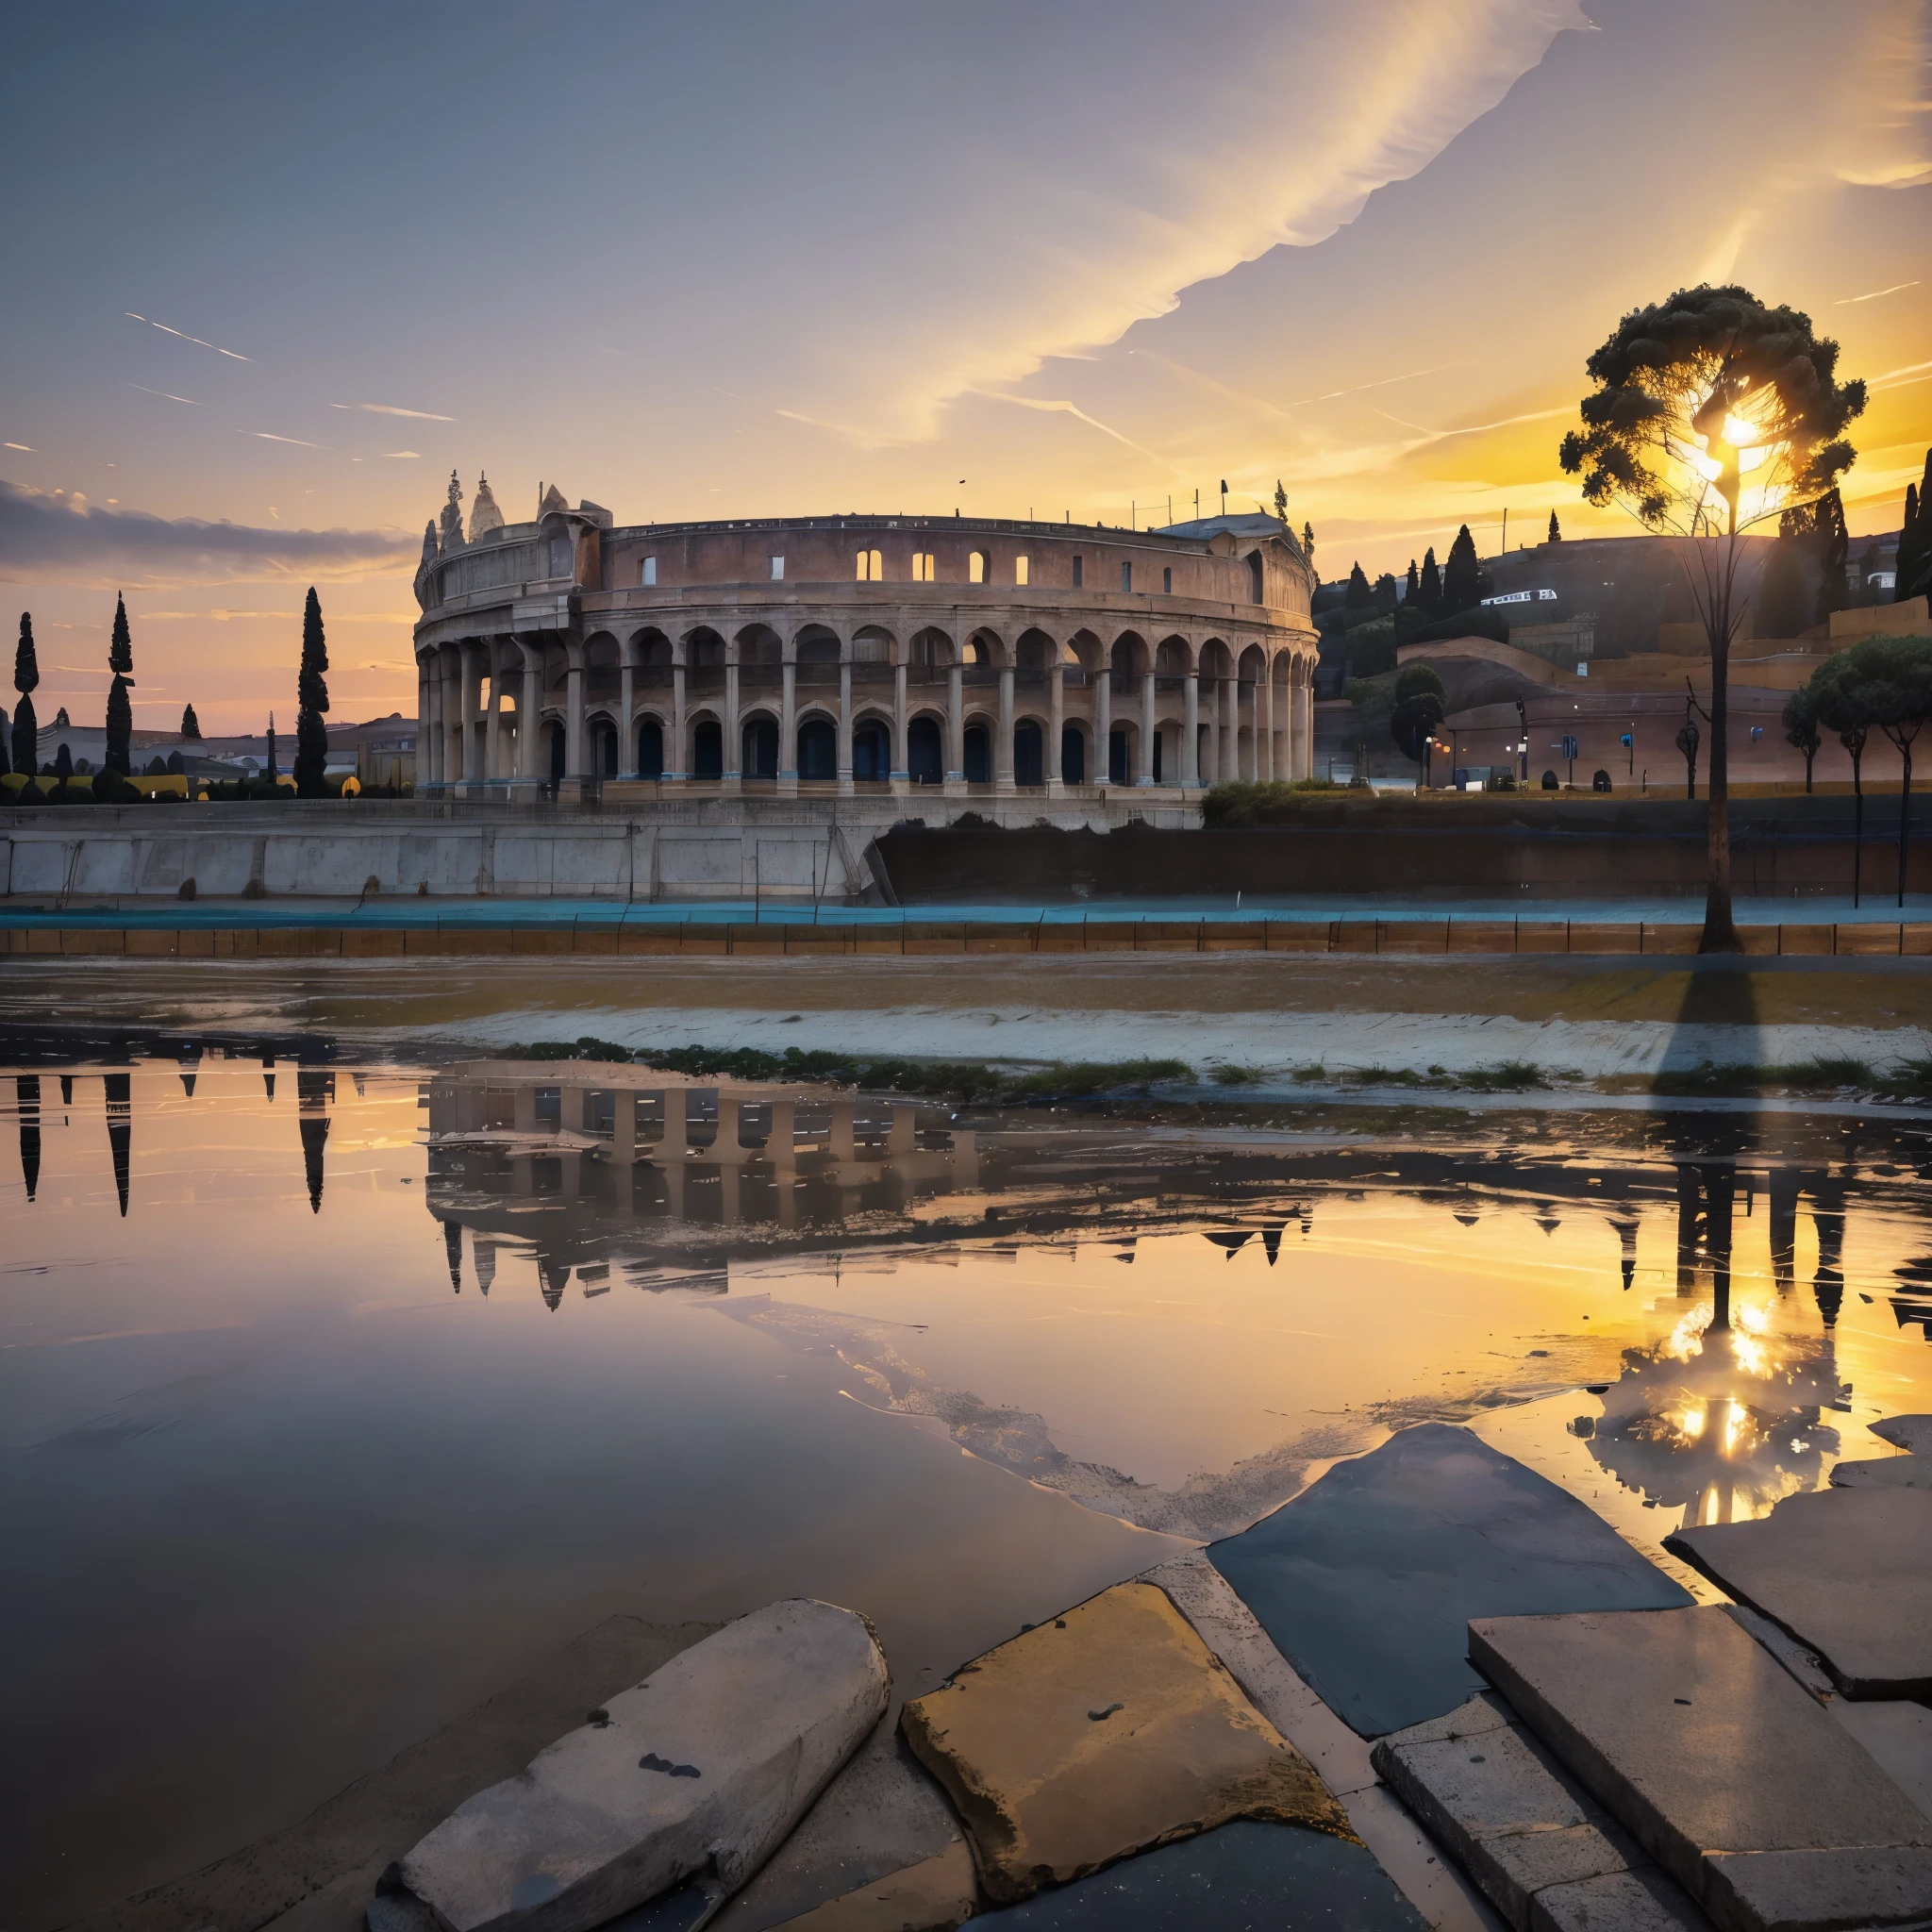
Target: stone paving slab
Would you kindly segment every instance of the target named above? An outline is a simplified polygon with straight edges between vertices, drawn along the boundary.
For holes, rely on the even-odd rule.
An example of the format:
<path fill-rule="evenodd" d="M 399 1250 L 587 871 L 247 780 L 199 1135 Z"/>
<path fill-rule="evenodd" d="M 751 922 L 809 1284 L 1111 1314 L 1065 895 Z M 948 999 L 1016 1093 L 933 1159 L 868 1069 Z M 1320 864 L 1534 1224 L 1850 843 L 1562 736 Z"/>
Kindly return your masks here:
<path fill-rule="evenodd" d="M 1871 1432 L 1886 1441 L 1915 1455 L 1932 1456 L 1932 1414 L 1909 1414 L 1886 1418 L 1869 1424 Z"/>
<path fill-rule="evenodd" d="M 1887 1487 L 1806 1492 L 1785 1498 L 1764 1518 L 1750 1522 L 1685 1528 L 1666 1539 L 1664 1546 L 1818 1653 L 1843 1695 L 1892 1699 L 1932 1696 L 1932 1491 Z"/>
<path fill-rule="evenodd" d="M 1304 1824 L 1356 1842 L 1346 1815 L 1304 1757 L 1245 1699 L 1232 1676 L 1159 1589 L 1136 1581 L 1115 1587 L 964 1666 L 946 1685 L 906 1706 L 901 1721 L 910 1746 L 944 1787 L 963 1819 L 986 1891 L 996 1903 L 1017 1903 L 1043 1885 L 1065 1884 L 1134 1853 L 1243 1817 Z"/>
<path fill-rule="evenodd" d="M 770 1859 L 712 1922 L 717 1932 L 759 1932 L 804 1919 L 817 1925 L 814 1910 L 854 1897 L 862 1902 L 891 1878 L 901 1892 L 924 1894 L 905 1874 L 930 1866 L 944 1868 L 939 1874 L 964 1873 L 964 1917 L 971 1912 L 975 1890 L 971 1858 L 959 1823 L 935 1779 L 914 1759 L 893 1722 L 884 1718 Z"/>
<path fill-rule="evenodd" d="M 1257 1707 L 1311 1763 L 1346 1811 L 1352 1825 L 1383 1868 L 1438 1932 L 1494 1932 L 1494 1922 L 1477 1890 L 1384 1787 L 1370 1759 L 1370 1746 L 1327 1707 L 1291 1668 L 1250 1611 L 1204 1553 L 1196 1551 L 1156 1567 L 1140 1579 L 1161 1587 Z"/>
<path fill-rule="evenodd" d="M 1366 1849 L 1295 1825 L 1240 1821 L 1160 1848 L 974 1923 L 1003 1932 L 1425 1932 L 1426 1922 L 1395 1888 Z"/>
<path fill-rule="evenodd" d="M 1574 1790 L 1495 1693 L 1483 1693 L 1445 1717 L 1382 1739 L 1374 1745 L 1374 1762 L 1393 1790 L 1470 1874 L 1515 1932 L 1526 1932 L 1552 1918 L 1597 1926 L 1625 1923 L 1698 1931 L 1706 1919 L 1599 1807 Z"/>
<path fill-rule="evenodd" d="M 881 1716 L 889 1694 L 885 1660 L 867 1623 L 851 1611 L 808 1600 L 789 1600 L 754 1611 L 674 1658 L 644 1682 L 608 1700 L 598 1715 L 540 1754 L 524 1772 L 470 1798 L 404 1857 L 386 1894 L 401 1890 L 430 1907 L 444 1932 L 528 1927 L 531 1932 L 584 1932 L 651 1900 L 703 1868 L 725 1894 L 743 1883 L 779 1843 Z"/>
<path fill-rule="evenodd" d="M 1674 1607 L 1692 1600 L 1580 1501 L 1458 1426 L 1428 1424 L 1403 1430 L 1370 1455 L 1338 1464 L 1304 1493 L 1245 1532 L 1211 1546 L 1208 1555 L 1293 1667 L 1328 1707 L 1365 1738 L 1398 1730 L 1454 1709 L 1483 1685 L 1467 1660 L 1466 1628 L 1471 1618 L 1545 1611 Z"/>
<path fill-rule="evenodd" d="M 1837 1489 L 1898 1488 L 1932 1490 L 1932 1457 L 1914 1455 L 1837 1461 L 1830 1474 L 1830 1486 Z"/>
<path fill-rule="evenodd" d="M 1928 1818 L 1932 1818 L 1932 1708 L 1913 1701 L 1851 1700 L 1833 1696 L 1825 1707 L 1836 1722 L 1859 1742 L 1889 1777 Z"/>
<path fill-rule="evenodd" d="M 1932 1821 L 1921 1813 L 1863 1749 L 1719 1606 L 1640 1614 L 1581 1614 L 1482 1620 L 1470 1626 L 1471 1657 L 1562 1765 L 1720 1924 L 1734 1932 L 1824 1932 L 1932 1917 Z"/>
<path fill-rule="evenodd" d="M 844 1895 L 827 1901 L 797 1918 L 785 1921 L 777 1932 L 943 1932 L 975 1915 L 979 1899 L 977 1877 L 971 1853 L 962 1837 L 946 1850 L 904 1870 L 886 1874 Z"/>

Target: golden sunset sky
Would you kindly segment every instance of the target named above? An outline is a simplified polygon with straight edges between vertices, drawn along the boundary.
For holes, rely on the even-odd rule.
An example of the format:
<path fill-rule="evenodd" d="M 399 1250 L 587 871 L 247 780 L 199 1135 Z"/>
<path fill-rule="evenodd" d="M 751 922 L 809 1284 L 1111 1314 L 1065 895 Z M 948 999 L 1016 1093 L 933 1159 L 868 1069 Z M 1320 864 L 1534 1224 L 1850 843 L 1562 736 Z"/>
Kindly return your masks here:
<path fill-rule="evenodd" d="M 1932 437 L 1932 151 L 1927 126 L 1928 9 L 1899 0 L 1331 0 L 1219 5 L 636 5 L 516 8 L 111 5 L 17 18 L 0 87 L 16 170 L 0 288 L 0 571 L 34 615 L 43 678 L 37 708 L 99 717 L 114 590 L 126 590 L 136 642 L 138 725 L 172 727 L 192 698 L 207 730 L 258 728 L 272 707 L 291 716 L 303 589 L 322 587 L 336 720 L 413 708 L 408 576 L 453 466 L 468 497 L 485 469 L 508 518 L 528 518 L 542 482 L 608 506 L 621 522 L 871 510 L 1149 522 L 1271 497 L 1280 477 L 1325 575 L 1399 569 L 1469 522 L 1484 553 L 1540 537 L 1554 506 L 1569 537 L 1631 527 L 1583 507 L 1555 460 L 1592 350 L 1626 309 L 1698 281 L 1733 281 L 1807 311 L 1873 390 L 1845 492 L 1854 533 L 1893 528 Z"/>

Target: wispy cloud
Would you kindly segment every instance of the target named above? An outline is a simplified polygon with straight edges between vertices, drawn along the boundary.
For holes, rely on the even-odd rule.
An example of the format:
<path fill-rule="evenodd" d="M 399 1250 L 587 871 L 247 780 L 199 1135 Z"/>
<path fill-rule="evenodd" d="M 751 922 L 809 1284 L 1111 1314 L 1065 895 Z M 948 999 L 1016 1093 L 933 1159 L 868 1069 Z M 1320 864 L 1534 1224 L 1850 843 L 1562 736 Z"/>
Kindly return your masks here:
<path fill-rule="evenodd" d="M 1920 286 L 1920 281 L 1915 279 L 1876 291 L 1836 301 L 1832 306 L 1847 306 L 1868 302 Z"/>
<path fill-rule="evenodd" d="M 421 459 L 420 453 L 410 450 L 401 450 L 392 452 L 384 453 L 385 459 Z"/>
<path fill-rule="evenodd" d="M 1069 414 L 1132 450 L 1169 470 L 1178 478 L 1184 474 L 1180 467 L 1086 412 L 1069 400 L 1063 399 L 1027 397 L 986 390 L 976 390 L 972 392 L 991 401 L 1005 403 L 1037 411 L 1058 412 Z"/>
<path fill-rule="evenodd" d="M 299 439 L 295 439 L 266 432 L 237 431 L 237 433 L 252 436 L 260 440 L 264 440 L 315 449 L 324 449 L 327 446 Z"/>
<path fill-rule="evenodd" d="M 39 453 L 32 446 L 23 445 L 8 441 L 0 446 L 24 453 Z"/>
<path fill-rule="evenodd" d="M 253 361 L 253 358 L 212 343 L 130 311 L 124 311 L 129 318 L 152 326 L 186 341 L 209 348 L 219 355 L 237 360 Z"/>
<path fill-rule="evenodd" d="M 1477 434 L 1523 423 L 1550 419 L 1574 413 L 1568 407 L 1557 407 L 1541 410 L 1512 415 L 1491 422 L 1451 429 L 1437 429 L 1412 423 L 1378 408 L 1374 411 L 1391 422 L 1430 439 L 1439 441 L 1462 436 Z"/>
<path fill-rule="evenodd" d="M 440 422 L 452 422 L 458 420 L 451 416 L 397 407 L 363 402 L 352 405 L 331 404 L 331 408 L 341 410 L 358 411 L 408 419 Z"/>
<path fill-rule="evenodd" d="M 325 531 L 258 527 L 194 519 L 169 521 L 134 512 L 87 506 L 85 501 L 0 481 L 0 577 L 16 581 L 133 587 L 177 583 L 346 578 L 380 575 L 408 561 L 418 540 L 402 531 L 336 529 Z"/>
<path fill-rule="evenodd" d="M 1868 390 L 1876 391 L 1907 386 L 1932 378 L 1932 361 L 1923 361 L 1887 372 L 1868 382 Z"/>
<path fill-rule="evenodd" d="M 127 385 L 142 392 L 195 407 L 203 407 L 199 402 L 169 392 L 156 391 L 143 385 L 131 382 Z"/>

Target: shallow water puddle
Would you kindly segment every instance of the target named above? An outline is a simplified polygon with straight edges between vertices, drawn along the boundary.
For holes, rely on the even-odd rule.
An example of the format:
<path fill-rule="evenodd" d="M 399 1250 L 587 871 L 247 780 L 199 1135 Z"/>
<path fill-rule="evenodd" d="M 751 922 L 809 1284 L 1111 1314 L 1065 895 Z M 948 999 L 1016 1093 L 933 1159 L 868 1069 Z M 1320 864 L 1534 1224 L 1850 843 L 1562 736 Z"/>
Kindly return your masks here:
<path fill-rule="evenodd" d="M 815 1594 L 871 1614 L 907 1695 L 965 1657 L 1186 1545 L 1244 1527 L 1329 1465 L 1422 1417 L 1458 1420 L 1581 1497 L 1649 1553 L 1678 1524 L 1750 1515 L 1824 1479 L 1837 1456 L 1884 1454 L 1866 1421 L 1932 1406 L 1924 1136 L 1840 1121 L 1412 1115 L 1397 1135 L 1308 1108 L 1274 1127 L 1043 1113 L 977 1117 L 826 1092 L 666 1082 L 641 1069 L 493 1063 L 439 1073 L 208 1057 L 0 1073 L 8 1148 L 0 1166 L 0 1533 L 22 1557 L 0 1602 L 11 1733 L 2 1857 L 8 1923 L 49 1925 L 285 1824 L 615 1609 L 663 1620 L 726 1617 L 782 1594 Z"/>

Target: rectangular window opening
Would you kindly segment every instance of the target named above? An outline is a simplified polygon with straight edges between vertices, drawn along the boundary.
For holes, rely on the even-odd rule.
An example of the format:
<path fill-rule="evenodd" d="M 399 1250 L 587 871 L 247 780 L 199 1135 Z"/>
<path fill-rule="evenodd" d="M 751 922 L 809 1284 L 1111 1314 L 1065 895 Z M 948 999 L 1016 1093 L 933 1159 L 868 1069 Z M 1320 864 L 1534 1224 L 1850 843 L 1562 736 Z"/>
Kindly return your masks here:
<path fill-rule="evenodd" d="M 1017 556 L 1014 561 L 1014 582 L 1016 586 L 1024 587 L 1029 584 L 1029 559 L 1025 555 Z"/>
<path fill-rule="evenodd" d="M 1173 571 L 1171 567 L 1165 567 L 1163 571 L 1163 594 L 1171 594 L 1173 590 Z"/>
<path fill-rule="evenodd" d="M 641 583 L 642 587 L 654 587 L 658 581 L 658 558 L 654 556 L 642 559 L 641 573 Z"/>
<path fill-rule="evenodd" d="M 1076 589 L 1083 588 L 1084 580 L 1084 558 L 1076 554 L 1072 559 L 1073 580 L 1073 587 Z"/>
<path fill-rule="evenodd" d="M 772 581 L 783 581 L 785 574 L 785 558 L 781 555 L 772 555 L 770 558 L 770 576 Z"/>
<path fill-rule="evenodd" d="M 1132 562 L 1123 562 L 1121 566 L 1121 589 L 1124 593 L 1132 591 Z"/>

